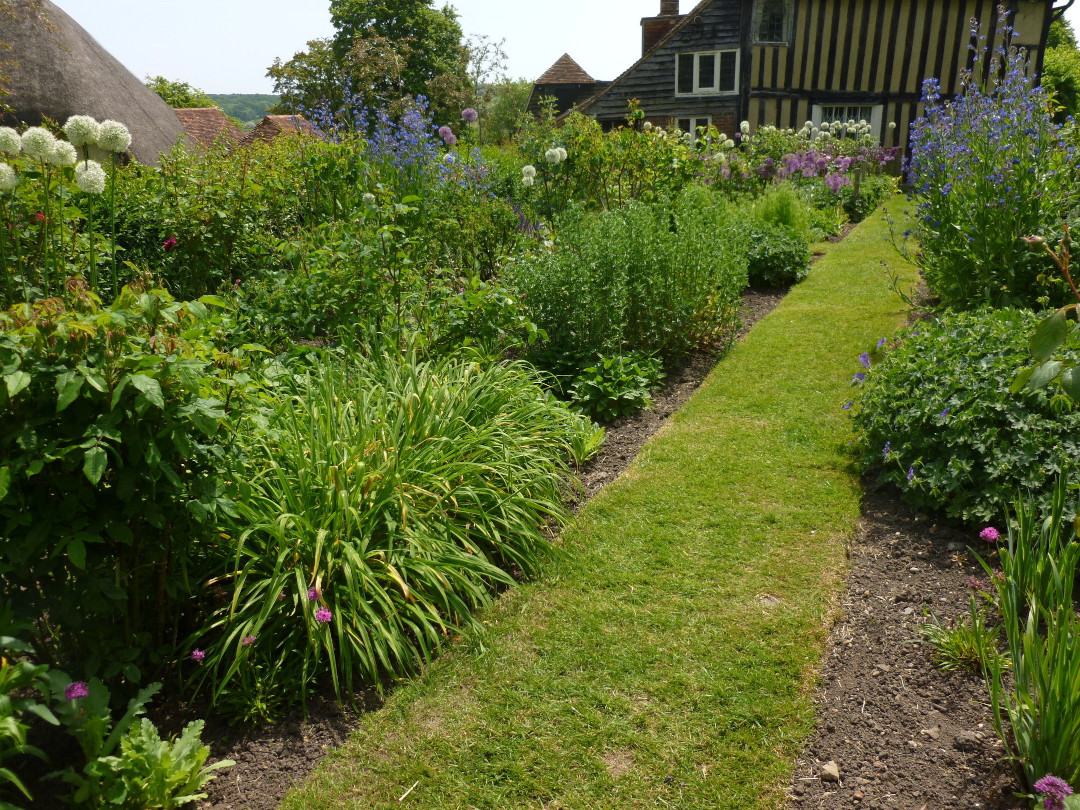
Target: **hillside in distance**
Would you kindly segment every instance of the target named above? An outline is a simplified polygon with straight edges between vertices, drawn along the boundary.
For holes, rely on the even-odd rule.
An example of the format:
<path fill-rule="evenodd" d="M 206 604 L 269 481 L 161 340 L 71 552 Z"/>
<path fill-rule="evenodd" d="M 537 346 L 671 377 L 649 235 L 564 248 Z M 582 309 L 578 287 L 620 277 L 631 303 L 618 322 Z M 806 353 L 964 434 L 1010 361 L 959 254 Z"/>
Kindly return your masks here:
<path fill-rule="evenodd" d="M 207 95 L 229 116 L 241 121 L 245 128 L 252 128 L 267 114 L 270 109 L 280 103 L 280 97 L 276 95 L 250 94 L 218 94 L 208 93 Z"/>

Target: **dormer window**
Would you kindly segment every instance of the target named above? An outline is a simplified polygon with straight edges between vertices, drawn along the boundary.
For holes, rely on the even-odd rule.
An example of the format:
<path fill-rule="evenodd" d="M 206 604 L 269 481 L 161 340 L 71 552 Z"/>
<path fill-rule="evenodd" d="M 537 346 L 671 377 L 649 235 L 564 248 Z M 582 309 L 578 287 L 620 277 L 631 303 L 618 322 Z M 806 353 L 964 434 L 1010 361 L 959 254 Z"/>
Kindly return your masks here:
<path fill-rule="evenodd" d="M 755 4 L 754 34 L 755 44 L 789 44 L 791 36 L 792 4 L 790 0 L 757 0 Z"/>
<path fill-rule="evenodd" d="M 678 54 L 677 61 L 676 96 L 734 94 L 738 91 L 739 50 L 721 50 Z"/>

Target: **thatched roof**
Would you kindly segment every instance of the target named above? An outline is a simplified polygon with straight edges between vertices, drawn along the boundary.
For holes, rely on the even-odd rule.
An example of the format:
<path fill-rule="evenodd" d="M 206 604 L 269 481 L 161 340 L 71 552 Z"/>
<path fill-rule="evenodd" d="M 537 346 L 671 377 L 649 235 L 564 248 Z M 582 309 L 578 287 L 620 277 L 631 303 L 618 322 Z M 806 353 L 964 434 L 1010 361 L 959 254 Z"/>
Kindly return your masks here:
<path fill-rule="evenodd" d="M 112 56 L 84 29 L 50 0 L 0 0 L 0 38 L 6 46 L 0 56 L 8 93 L 0 101 L 15 110 L 0 119 L 3 123 L 37 125 L 44 115 L 61 123 L 74 114 L 90 115 L 100 120 L 113 119 L 126 124 L 134 137 L 128 155 L 145 164 L 157 164 L 160 153 L 170 151 L 185 132 L 172 108 Z"/>

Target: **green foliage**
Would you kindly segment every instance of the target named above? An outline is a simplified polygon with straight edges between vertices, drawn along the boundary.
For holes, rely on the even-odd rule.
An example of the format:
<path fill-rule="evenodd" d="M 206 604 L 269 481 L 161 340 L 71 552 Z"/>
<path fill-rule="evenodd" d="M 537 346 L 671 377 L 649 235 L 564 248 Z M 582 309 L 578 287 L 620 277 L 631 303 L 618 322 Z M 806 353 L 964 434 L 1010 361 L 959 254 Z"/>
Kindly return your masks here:
<path fill-rule="evenodd" d="M 1047 48 L 1064 48 L 1072 50 L 1077 50 L 1077 43 L 1075 33 L 1070 21 L 1062 16 L 1051 23 L 1048 34 L 1047 43 Z"/>
<path fill-rule="evenodd" d="M 589 416 L 600 421 L 610 421 L 619 416 L 630 414 L 652 406 L 650 392 L 663 381 L 662 363 L 659 359 L 641 355 L 625 355 L 600 357 L 595 365 L 586 368 L 577 376 L 570 390 L 571 402 Z"/>
<path fill-rule="evenodd" d="M 163 99 L 166 103 L 175 108 L 201 108 L 218 106 L 210 96 L 186 82 L 169 80 L 162 76 L 146 77 L 146 85 Z"/>
<path fill-rule="evenodd" d="M 810 268 L 810 252 L 806 239 L 782 224 L 774 225 L 761 221 L 751 223 L 741 234 L 745 242 L 749 281 L 752 286 L 786 286 L 799 282 L 808 275 Z"/>
<path fill-rule="evenodd" d="M 32 798 L 25 784 L 9 765 L 15 765 L 10 761 L 26 755 L 45 759 L 43 752 L 28 743 L 30 714 L 52 725 L 57 725 L 59 721 L 48 708 L 50 689 L 45 675 L 48 669 L 46 665 L 34 663 L 26 657 L 33 655 L 34 649 L 11 633 L 29 634 L 31 627 L 29 623 L 16 621 L 9 605 L 0 605 L 0 808 L 14 807 L 3 800 L 14 790 L 28 800 Z"/>
<path fill-rule="evenodd" d="M 990 621 L 989 610 L 979 603 L 978 597 L 972 596 L 970 611 L 944 626 L 934 614 L 929 614 L 929 621 L 918 628 L 918 632 L 933 648 L 932 658 L 935 664 L 944 671 L 963 669 L 980 672 L 991 663 L 982 656 L 997 657 L 1001 655 L 996 646 L 1001 635 L 1001 628 Z M 1001 667 L 1007 666 L 1007 661 L 1001 661 Z"/>
<path fill-rule="evenodd" d="M 771 187 L 754 203 L 753 213 L 756 219 L 766 224 L 783 226 L 805 241 L 810 242 L 809 207 L 806 201 L 791 183 L 782 183 Z"/>
<path fill-rule="evenodd" d="M 208 97 L 230 117 L 241 122 L 243 126 L 250 128 L 254 126 L 281 103 L 281 99 L 279 95 L 247 94 L 208 94 Z"/>
<path fill-rule="evenodd" d="M 593 215 L 575 209 L 558 222 L 558 237 L 553 249 L 539 251 L 507 268 L 511 283 L 524 302 L 532 320 L 547 336 L 534 353 L 541 363 L 556 372 L 576 374 L 600 356 L 638 352 L 672 359 L 699 345 L 712 342 L 735 322 L 739 296 L 746 285 L 745 262 L 734 211 L 703 187 L 693 187 L 674 204 L 633 203 L 620 209 Z"/>
<path fill-rule="evenodd" d="M 380 676 L 416 671 L 452 631 L 472 624 L 474 610 L 490 602 L 493 590 L 513 584 L 513 573 L 533 574 L 549 548 L 544 527 L 567 518 L 563 501 L 571 439 L 579 435 L 581 418 L 540 390 L 536 374 L 519 363 L 480 365 L 457 358 L 425 362 L 384 345 L 372 357 L 320 358 L 317 371 L 281 379 L 282 391 L 265 429 L 252 426 L 244 466 L 233 473 L 240 517 L 236 525 L 234 570 L 223 580 L 231 591 L 228 602 L 197 642 L 207 651 L 204 670 L 190 677 L 211 679 L 216 699 L 232 689 L 231 706 L 262 700 L 258 692 L 236 695 L 237 691 L 269 684 L 277 694 L 300 701 L 314 681 L 328 677 L 340 699 L 348 699 L 358 682 L 379 683 Z"/>
<path fill-rule="evenodd" d="M 1054 114 L 1055 122 L 1064 123 L 1067 118 L 1074 117 L 1080 112 L 1080 52 L 1074 47 L 1048 47 L 1045 53 L 1043 71 L 1041 81 L 1043 86 L 1049 94 L 1055 107 Z"/>
<path fill-rule="evenodd" d="M 108 689 L 97 679 L 92 679 L 86 685 L 88 696 L 57 703 L 57 711 L 61 720 L 78 742 L 86 761 L 82 769 L 71 766 L 58 774 L 74 788 L 68 800 L 69 805 L 90 810 L 109 806 L 126 810 L 170 810 L 206 797 L 203 787 L 215 777 L 212 771 L 235 764 L 227 759 L 204 768 L 210 749 L 201 743 L 202 720 L 188 724 L 180 738 L 163 741 L 153 723 L 146 718 L 138 719 L 162 685 L 153 684 L 143 689 L 129 701 L 125 713 L 114 723 Z M 52 687 L 57 694 L 62 694 L 72 681 L 61 673 L 51 673 Z"/>
<path fill-rule="evenodd" d="M 216 301 L 178 303 L 162 291 L 131 286 L 106 308 L 90 293 L 75 286 L 67 303 L 57 298 L 20 306 L 0 315 L 0 403 L 0 570 L 18 615 L 36 623 L 36 647 L 48 660 L 68 662 L 82 672 L 139 681 L 141 665 L 159 662 L 192 585 L 188 577 L 220 512 L 229 508 L 219 471 L 230 413 L 246 380 L 240 359 L 220 353 L 213 344 L 214 324 L 208 310 Z"/>
<path fill-rule="evenodd" d="M 944 509 L 949 515 L 973 522 L 988 521 L 1001 517 L 1017 490 L 1033 493 L 1037 503 L 1048 507 L 1052 494 L 1052 483 L 1058 475 L 1072 476 L 1077 472 L 1079 415 L 1064 397 L 1052 398 L 1046 390 L 1026 391 L 1014 395 L 1010 389 L 1017 357 L 1023 354 L 1038 316 L 1014 310 L 985 310 L 970 314 L 948 313 L 905 332 L 880 363 L 874 363 L 859 393 L 855 421 L 862 433 L 860 441 L 866 467 L 879 467 L 881 479 L 900 487 L 906 499 L 922 509 Z"/>
<path fill-rule="evenodd" d="M 531 119 L 526 108 L 534 85 L 531 81 L 524 79 L 505 79 L 487 89 L 480 112 L 483 117 L 483 133 L 484 143 L 506 145 L 512 141 Z"/>

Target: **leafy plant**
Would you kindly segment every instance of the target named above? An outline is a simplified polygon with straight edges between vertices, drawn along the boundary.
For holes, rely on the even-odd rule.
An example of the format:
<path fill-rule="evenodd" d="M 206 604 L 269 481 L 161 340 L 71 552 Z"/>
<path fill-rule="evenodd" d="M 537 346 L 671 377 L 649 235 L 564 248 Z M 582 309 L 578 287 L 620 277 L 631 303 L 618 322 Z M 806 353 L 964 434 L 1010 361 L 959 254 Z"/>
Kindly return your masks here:
<path fill-rule="evenodd" d="M 662 364 L 658 359 L 640 355 L 620 355 L 600 357 L 596 364 L 585 369 L 575 380 L 570 391 L 571 401 L 590 417 L 603 421 L 610 421 L 619 416 L 631 414 L 651 406 L 651 391 L 663 381 Z"/>
<path fill-rule="evenodd" d="M 755 222 L 743 231 L 750 284 L 757 286 L 788 286 L 802 280 L 808 275 L 810 267 L 810 252 L 806 240 L 784 225 L 770 225 L 763 222 Z"/>
<path fill-rule="evenodd" d="M 1001 634 L 1000 627 L 990 622 L 987 608 L 980 604 L 976 597 L 972 596 L 970 609 L 966 614 L 945 625 L 933 613 L 929 613 L 929 620 L 918 628 L 918 632 L 933 648 L 933 660 L 941 670 L 950 671 L 962 668 L 978 672 L 990 663 L 983 656 L 1001 656 L 996 646 Z M 1006 667 L 1008 662 L 1002 662 L 1002 668 Z"/>
<path fill-rule="evenodd" d="M 1052 398 L 1047 391 L 1024 391 L 1015 396 L 1010 389 L 1017 356 L 1022 354 L 1038 317 L 1033 314 L 1010 310 L 985 310 L 973 313 L 945 313 L 935 321 L 923 322 L 899 336 L 880 363 L 874 362 L 858 392 L 854 419 L 859 431 L 864 467 L 879 469 L 879 480 L 898 486 L 906 499 L 921 509 L 944 509 L 948 515 L 984 524 L 1002 517 L 1017 491 L 1029 492 L 1042 510 L 1050 507 L 1054 479 L 1076 473 L 1079 447 L 1076 443 L 1080 413 L 1070 408 L 1067 398 Z"/>
<path fill-rule="evenodd" d="M 537 375 L 519 364 L 481 366 L 459 358 L 420 362 L 412 351 L 403 356 L 384 342 L 375 355 L 338 361 L 323 355 L 317 371 L 283 379 L 280 401 L 265 431 L 253 431 L 245 466 L 234 471 L 238 511 L 232 571 L 217 581 L 229 594 L 228 604 L 192 642 L 206 658 L 192 679 L 211 679 L 216 700 L 228 691 L 268 682 L 296 700 L 314 679 L 328 676 L 340 699 L 348 699 L 357 682 L 378 683 L 381 675 L 409 673 L 425 662 L 448 634 L 471 624 L 474 611 L 490 601 L 493 590 L 513 584 L 514 574 L 532 575 L 549 549 L 544 526 L 565 520 L 566 459 L 580 419 L 542 392 Z"/>
<path fill-rule="evenodd" d="M 771 187 L 754 203 L 753 213 L 756 219 L 765 224 L 783 226 L 805 241 L 809 241 L 810 233 L 808 204 L 791 183 L 782 183 Z"/>

